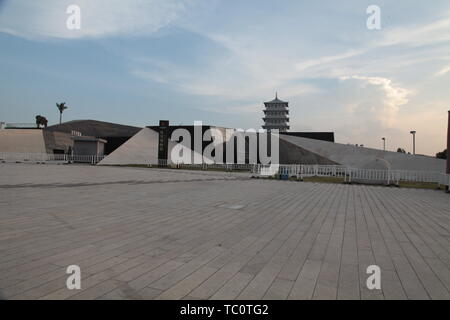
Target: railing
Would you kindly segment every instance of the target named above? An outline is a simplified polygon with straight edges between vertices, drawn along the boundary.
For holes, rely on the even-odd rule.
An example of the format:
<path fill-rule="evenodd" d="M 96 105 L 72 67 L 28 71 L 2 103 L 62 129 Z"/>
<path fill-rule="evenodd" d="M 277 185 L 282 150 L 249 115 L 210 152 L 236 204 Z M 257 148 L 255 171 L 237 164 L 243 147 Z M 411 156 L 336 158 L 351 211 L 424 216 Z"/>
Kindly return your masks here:
<path fill-rule="evenodd" d="M 445 173 L 429 171 L 421 171 L 399 170 L 388 170 L 366 169 L 356 169 L 352 168 L 354 169 L 349 169 L 349 181 L 377 181 L 384 182 L 387 184 L 393 183 L 397 184 L 401 181 L 414 182 L 435 183 L 445 185 L 449 182 L 447 180 L 447 176 Z"/>
<path fill-rule="evenodd" d="M 286 115 L 274 115 L 270 114 L 272 115 L 267 115 L 261 119 L 264 119 L 262 120 L 279 119 L 283 119 L 287 120 L 290 118 Z"/>
<path fill-rule="evenodd" d="M 209 170 L 218 170 L 233 171 L 237 171 L 256 172 L 255 168 L 258 165 L 252 164 L 247 164 L 225 163 L 214 163 L 210 164 L 206 163 L 197 164 L 175 163 L 167 164 L 167 160 L 159 159 L 157 164 L 160 166 L 165 166 L 174 168 L 185 169 Z"/>
<path fill-rule="evenodd" d="M 104 156 L 92 155 L 76 155 L 58 154 L 36 153 L 20 153 L 0 152 L 0 161 L 7 162 L 50 162 L 83 163 L 97 164 L 99 162 L 104 158 Z"/>
<path fill-rule="evenodd" d="M 5 123 L 4 127 L 7 128 L 37 128 L 37 124 L 35 123 Z"/>
<path fill-rule="evenodd" d="M 393 183 L 397 184 L 401 181 L 414 182 L 435 183 L 447 186 L 449 178 L 445 173 L 428 171 L 394 170 L 370 169 L 349 168 L 344 166 L 322 165 L 279 165 L 278 170 L 272 170 L 276 166 L 256 165 L 253 173 L 261 175 L 272 175 L 277 174 L 289 177 L 294 177 L 301 178 L 311 176 L 319 176 L 338 177 L 343 178 L 345 182 L 356 182 L 379 183 L 389 184 Z"/>
<path fill-rule="evenodd" d="M 345 166 L 333 165 L 277 165 L 261 165 L 257 164 L 253 173 L 264 175 L 273 175 L 275 174 L 286 175 L 290 177 L 296 176 L 295 177 L 301 178 L 309 176 L 326 176 L 345 177 L 347 174 L 347 169 Z"/>
<path fill-rule="evenodd" d="M 158 159 L 158 166 L 160 166 L 164 167 L 168 165 L 168 160 L 166 159 Z"/>
<path fill-rule="evenodd" d="M 338 165 L 272 165 L 250 164 L 239 164 L 233 163 L 193 164 L 175 163 L 169 164 L 167 160 L 163 159 L 159 159 L 157 165 L 147 165 L 150 166 L 167 167 L 185 169 L 208 170 L 243 171 L 258 175 L 270 176 L 277 175 L 300 178 L 315 176 L 342 178 L 344 182 L 360 182 L 389 184 L 393 183 L 397 184 L 401 181 L 410 182 L 434 183 L 444 185 L 450 185 L 450 176 L 444 173 L 428 171 L 365 169 L 351 168 Z M 54 162 L 77 163 L 85 163 L 96 164 L 102 160 L 105 156 L 89 155 L 77 155 L 57 154 L 35 153 L 22 153 L 0 152 L 0 162 Z"/>

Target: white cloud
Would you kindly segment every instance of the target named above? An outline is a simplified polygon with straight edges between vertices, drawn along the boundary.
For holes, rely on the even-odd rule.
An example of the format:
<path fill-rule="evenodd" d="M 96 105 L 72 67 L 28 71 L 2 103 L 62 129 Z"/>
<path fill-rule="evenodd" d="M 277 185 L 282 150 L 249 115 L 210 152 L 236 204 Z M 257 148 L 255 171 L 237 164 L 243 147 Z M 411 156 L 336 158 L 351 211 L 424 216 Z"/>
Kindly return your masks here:
<path fill-rule="evenodd" d="M 1 12 L 0 31 L 29 39 L 52 38 L 66 38 L 105 37 L 124 34 L 135 35 L 150 34 L 174 21 L 186 11 L 188 7 L 194 4 L 195 0 L 129 0 L 125 1 L 117 0 L 45 0 L 39 1 L 16 0 L 7 2 Z M 69 30 L 66 26 L 66 21 L 69 16 L 66 12 L 67 7 L 72 4 L 77 4 L 81 10 L 81 30 Z"/>
<path fill-rule="evenodd" d="M 165 78 L 162 73 L 155 72 L 151 71 L 147 71 L 133 70 L 131 73 L 135 76 L 140 78 L 150 80 L 159 83 L 164 84 L 168 84 L 169 82 L 166 76 Z"/>
<path fill-rule="evenodd" d="M 304 71 L 313 67 L 333 64 L 337 62 L 358 56 L 362 54 L 368 50 L 359 49 L 361 50 L 351 50 L 340 54 L 329 56 L 325 56 L 301 62 L 295 63 L 295 67 L 297 71 Z"/>
<path fill-rule="evenodd" d="M 350 112 L 354 112 L 357 108 L 359 112 L 364 112 L 366 117 L 368 116 L 379 120 L 380 124 L 386 127 L 391 127 L 396 123 L 397 119 L 396 117 L 399 111 L 400 106 L 405 105 L 408 101 L 408 97 L 411 93 L 411 91 L 394 85 L 390 79 L 378 77 L 354 76 L 340 78 L 343 81 L 350 81 L 354 82 L 355 90 L 364 90 L 364 95 L 361 96 L 368 98 L 357 102 L 355 101 L 353 105 L 349 110 Z M 369 91 L 374 89 L 370 87 L 376 87 L 374 88 L 380 92 L 375 93 Z"/>
<path fill-rule="evenodd" d="M 397 45 L 420 46 L 446 42 L 450 40 L 450 18 L 447 16 L 436 21 L 418 26 L 416 25 L 398 27 L 385 30 L 383 38 L 374 42 L 373 46 L 390 46 Z"/>
<path fill-rule="evenodd" d="M 307 123 L 313 130 L 318 127 L 327 131 L 333 124 L 338 136 L 345 133 L 350 137 L 361 135 L 360 143 L 371 141 L 373 133 L 405 126 L 405 122 L 420 118 L 415 116 L 399 119 L 403 109 L 414 107 L 419 111 L 425 108 L 423 103 L 439 91 L 439 77 L 449 73 L 448 54 L 450 39 L 450 19 L 448 14 L 439 15 L 437 10 L 420 21 L 429 21 L 418 25 L 412 13 L 408 13 L 411 24 L 396 25 L 392 19 L 392 27 L 385 27 L 379 32 L 366 34 L 364 9 L 361 11 L 362 21 L 350 18 L 344 24 L 336 14 L 321 28 L 304 28 L 314 22 L 297 19 L 297 13 L 277 12 L 263 13 L 259 7 L 247 12 L 243 10 L 210 10 L 207 18 L 192 8 L 204 0 L 39 0 L 11 0 L 0 10 L 0 31 L 28 38 L 96 38 L 123 35 L 131 36 L 152 34 L 167 25 L 174 24 L 207 40 L 202 45 L 220 48 L 220 54 L 205 49 L 194 67 L 188 59 L 181 61 L 167 57 L 146 57 L 149 61 L 135 61 L 130 56 L 130 72 L 137 77 L 167 86 L 176 91 L 205 98 L 211 106 L 208 111 L 237 115 L 244 114 L 252 120 L 262 110 L 262 100 L 271 98 L 277 90 L 281 99 L 291 101 L 291 107 L 299 109 L 297 120 L 307 122 L 313 110 L 302 113 L 301 109 L 310 107 L 303 101 L 321 101 L 315 105 L 319 111 L 330 105 L 334 107 L 327 110 L 343 118 L 328 118 L 330 114 L 317 114 L 317 123 Z M 66 7 L 74 2 L 82 9 L 82 28 L 79 32 L 66 30 Z M 361 26 L 347 35 L 339 27 L 354 23 Z M 195 21 L 180 21 L 194 11 L 197 15 Z M 423 98 L 411 106 L 412 93 Z M 336 25 L 335 33 L 329 31 L 327 25 Z M 334 89 L 336 79 L 342 80 Z M 446 102 L 444 94 L 438 98 Z M 428 80 L 428 90 L 423 87 Z"/>
<path fill-rule="evenodd" d="M 447 65 L 436 73 L 435 74 L 436 77 L 445 75 L 446 74 L 449 72 L 450 72 L 450 65 Z"/>
<path fill-rule="evenodd" d="M 235 105 L 220 107 L 212 107 L 204 108 L 200 107 L 199 109 L 204 110 L 209 112 L 213 112 L 223 114 L 247 114 L 257 115 L 261 113 L 261 104 L 255 103 L 251 104 L 245 104 Z"/>

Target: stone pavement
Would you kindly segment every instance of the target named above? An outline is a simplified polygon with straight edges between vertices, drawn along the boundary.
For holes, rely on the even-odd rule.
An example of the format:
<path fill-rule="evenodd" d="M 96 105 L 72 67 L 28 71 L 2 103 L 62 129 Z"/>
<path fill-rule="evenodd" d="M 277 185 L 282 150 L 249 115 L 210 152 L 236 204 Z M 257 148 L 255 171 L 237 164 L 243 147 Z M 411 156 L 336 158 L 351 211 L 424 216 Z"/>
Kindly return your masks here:
<path fill-rule="evenodd" d="M 248 174 L 152 169 L 58 165 L 0 164 L 0 297 L 6 299 L 450 299 L 450 196 L 440 191 L 247 179 Z M 81 266 L 81 290 L 67 290 L 66 285 L 66 267 L 73 264 Z M 381 267 L 381 290 L 368 290 L 366 269 L 370 264 Z"/>

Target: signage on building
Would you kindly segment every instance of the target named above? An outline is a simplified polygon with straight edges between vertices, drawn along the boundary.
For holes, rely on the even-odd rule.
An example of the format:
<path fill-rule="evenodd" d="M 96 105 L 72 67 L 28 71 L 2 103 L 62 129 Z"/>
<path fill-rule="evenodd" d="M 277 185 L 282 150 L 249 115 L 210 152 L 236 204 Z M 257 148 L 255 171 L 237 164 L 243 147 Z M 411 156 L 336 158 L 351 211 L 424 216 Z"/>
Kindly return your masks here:
<path fill-rule="evenodd" d="M 159 163 L 162 164 L 167 164 L 168 154 L 168 150 L 169 128 L 169 121 L 167 120 L 160 120 L 159 125 L 159 132 L 158 161 L 161 162 L 166 162 L 164 163 Z"/>

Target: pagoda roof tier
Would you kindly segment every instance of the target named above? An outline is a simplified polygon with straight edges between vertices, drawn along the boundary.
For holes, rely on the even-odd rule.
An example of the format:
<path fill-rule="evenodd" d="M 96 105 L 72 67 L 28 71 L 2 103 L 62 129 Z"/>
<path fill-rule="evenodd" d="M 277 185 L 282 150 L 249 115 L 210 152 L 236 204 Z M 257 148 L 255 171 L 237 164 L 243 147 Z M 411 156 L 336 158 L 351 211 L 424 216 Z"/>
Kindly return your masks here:
<path fill-rule="evenodd" d="M 288 102 L 280 100 L 279 98 L 278 100 L 277 94 L 276 92 L 276 96 L 275 99 L 272 100 L 267 102 L 264 102 L 264 104 L 288 104 Z"/>

